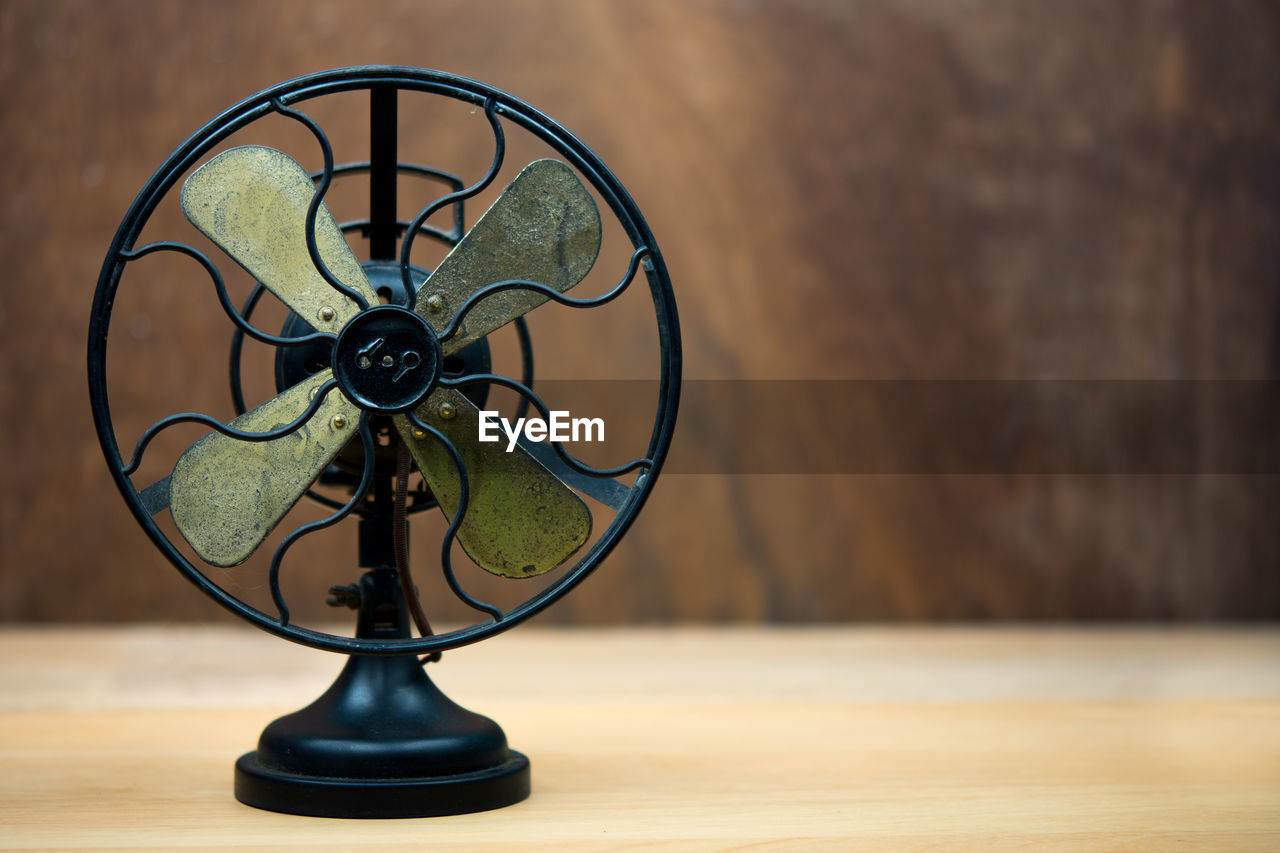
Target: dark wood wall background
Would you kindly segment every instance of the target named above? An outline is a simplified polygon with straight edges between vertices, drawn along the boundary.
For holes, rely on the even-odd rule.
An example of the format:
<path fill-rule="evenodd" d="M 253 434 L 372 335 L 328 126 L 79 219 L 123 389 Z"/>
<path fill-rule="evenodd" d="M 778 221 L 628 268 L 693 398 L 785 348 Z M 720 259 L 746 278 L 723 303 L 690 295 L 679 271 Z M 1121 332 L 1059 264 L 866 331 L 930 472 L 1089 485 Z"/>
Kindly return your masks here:
<path fill-rule="evenodd" d="M 534 103 L 579 133 L 627 184 L 650 219 L 673 272 L 683 322 L 687 377 L 702 379 L 1275 379 L 1280 279 L 1280 8 L 1269 2 L 1179 0 L 903 0 L 760 2 L 88 2 L 2 2 L 0 6 L 0 351 L 0 618 L 43 620 L 215 618 L 221 611 L 189 587 L 146 541 L 110 484 L 91 426 L 84 375 L 84 334 L 96 277 L 112 233 L 139 188 L 168 152 L 208 118 L 259 88 L 305 72 L 360 63 L 419 64 L 481 79 Z M 942 619 L 1251 618 L 1280 616 L 1280 484 L 1273 475 L 901 475 L 674 474 L 663 479 L 636 527 L 600 572 L 552 612 L 560 621 Z M 172 331 L 182 350 L 139 371 L 119 403 L 187 395 L 224 409 L 225 317 L 190 311 L 170 292 L 133 334 Z M 298 576 L 322 586 L 348 580 L 349 531 L 298 552 Z M 553 318 L 534 328 L 555 378 L 602 377 Z M 680 425 L 694 453 L 733 429 L 702 408 Z M 818 423 L 777 440 L 819 442 L 848 430 L 895 432 L 892 423 Z M 474 174 L 488 154 L 437 132 L 433 152 Z M 648 327 L 609 326 L 608 341 L 641 340 Z M 791 404 L 783 386 L 764 408 Z"/>

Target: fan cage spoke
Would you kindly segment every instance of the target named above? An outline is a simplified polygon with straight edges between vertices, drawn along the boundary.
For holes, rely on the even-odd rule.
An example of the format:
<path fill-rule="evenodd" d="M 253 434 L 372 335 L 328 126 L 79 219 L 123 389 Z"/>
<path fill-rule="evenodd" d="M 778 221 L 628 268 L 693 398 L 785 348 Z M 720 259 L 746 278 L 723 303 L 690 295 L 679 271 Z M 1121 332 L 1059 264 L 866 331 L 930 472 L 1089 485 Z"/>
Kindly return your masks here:
<path fill-rule="evenodd" d="M 238 331 L 269 345 L 286 347 L 305 345 L 323 339 L 335 340 L 336 334 L 319 332 L 310 335 L 294 337 L 283 337 L 264 332 L 251 325 L 246 318 L 231 302 L 222 277 L 215 264 L 203 253 L 188 244 L 177 241 L 158 241 L 131 251 L 122 251 L 119 256 L 126 261 L 133 261 L 156 252 L 165 251 L 175 252 L 194 258 L 203 266 L 213 282 L 221 307 L 236 326 Z"/>
<path fill-rule="evenodd" d="M 464 208 L 465 199 L 455 195 L 465 187 L 460 178 L 448 172 L 413 163 L 397 162 L 396 167 L 397 174 L 406 174 L 434 180 L 448 184 L 454 199 L 453 229 L 448 232 L 420 223 L 419 232 L 433 237 L 451 246 L 456 244 L 464 234 L 465 215 Z M 334 179 L 344 176 L 369 173 L 373 167 L 370 161 L 359 161 L 335 166 L 331 173 Z M 357 228 L 366 229 L 371 225 L 371 219 L 367 217 L 338 224 L 343 233 Z M 413 224 L 407 220 L 397 220 L 397 225 L 401 233 L 407 232 Z M 318 182 L 323 178 L 324 170 L 317 170 L 310 173 L 311 180 Z M 450 202 L 438 205 L 437 211 Z"/>
<path fill-rule="evenodd" d="M 588 308 L 597 307 L 611 302 L 623 293 L 633 280 L 643 258 L 647 257 L 650 251 L 647 246 L 642 246 L 633 253 L 623 277 L 617 285 L 609 291 L 597 297 L 583 298 L 570 297 L 543 283 L 524 279 L 513 279 L 496 282 L 482 287 L 466 299 L 439 337 L 442 343 L 455 336 L 467 314 L 486 298 L 498 293 L 513 290 L 521 290 L 537 292 L 560 304 L 576 308 Z"/>
<path fill-rule="evenodd" d="M 245 334 L 238 326 L 233 332 L 229 356 L 229 379 L 234 408 L 237 416 L 247 411 L 240 375 L 243 346 Z M 260 283 L 255 283 L 240 312 L 245 319 L 249 320 L 262 296 L 269 291 Z"/>
<path fill-rule="evenodd" d="M 406 292 L 412 294 L 414 290 L 410 274 L 410 263 L 412 248 L 419 230 L 430 216 L 450 204 L 460 203 L 477 195 L 489 186 L 500 171 L 505 158 L 505 134 L 497 117 L 495 98 L 489 98 L 484 104 L 484 113 L 494 135 L 494 156 L 489 170 L 472 186 L 443 196 L 426 205 L 410 223 L 401 246 L 400 263 L 402 283 Z"/>
<path fill-rule="evenodd" d="M 324 165 L 322 177 L 310 202 L 307 212 L 304 233 L 309 255 L 316 270 L 331 287 L 355 302 L 364 311 L 371 306 L 365 296 L 339 280 L 328 267 L 320 255 L 315 230 L 318 212 L 332 180 L 334 159 L 331 145 L 325 133 L 311 117 L 298 110 L 287 107 L 278 99 L 272 99 L 272 106 L 280 114 L 299 121 L 312 132 L 321 147 Z"/>
<path fill-rule="evenodd" d="M 282 628 L 289 626 L 290 614 L 279 585 L 279 575 L 283 557 L 291 546 L 305 535 L 333 525 L 352 512 L 359 503 L 363 501 L 373 480 L 375 465 L 374 441 L 369 426 L 369 416 L 367 412 L 361 414 L 358 429 L 362 444 L 364 459 L 361 481 L 350 500 L 329 516 L 300 526 L 291 531 L 277 547 L 272 557 L 268 577 L 269 590 L 279 615 L 279 623 Z"/>
<path fill-rule="evenodd" d="M 337 387 L 337 381 L 331 378 L 320 384 L 304 412 L 292 422 L 276 429 L 264 432 L 249 432 L 240 430 L 206 414 L 198 413 L 182 413 L 168 416 L 157 421 L 147 428 L 139 439 L 130 463 L 122 471 L 127 476 L 132 475 L 140 466 L 146 449 L 156 435 L 172 426 L 183 423 L 198 423 L 209 427 L 219 433 L 235 439 L 252 442 L 272 441 L 293 433 L 313 417 L 329 392 Z"/>
<path fill-rule="evenodd" d="M 406 414 L 415 428 L 423 430 L 440 442 L 450 457 L 459 478 L 459 496 L 458 507 L 442 541 L 441 552 L 442 572 L 450 589 L 457 598 L 470 607 L 490 615 L 496 622 L 501 621 L 503 614 L 498 607 L 475 599 L 463 589 L 457 579 L 452 564 L 452 548 L 459 528 L 469 507 L 470 494 L 469 479 L 465 463 L 454 444 L 440 431 L 421 420 L 411 409 Z"/>

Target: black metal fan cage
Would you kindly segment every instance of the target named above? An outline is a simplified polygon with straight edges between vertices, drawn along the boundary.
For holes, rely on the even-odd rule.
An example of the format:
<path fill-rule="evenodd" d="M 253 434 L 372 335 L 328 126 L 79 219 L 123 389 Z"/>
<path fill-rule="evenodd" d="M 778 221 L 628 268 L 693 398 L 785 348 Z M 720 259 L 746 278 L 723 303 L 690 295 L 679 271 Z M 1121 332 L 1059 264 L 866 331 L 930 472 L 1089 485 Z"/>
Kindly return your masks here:
<path fill-rule="evenodd" d="M 680 387 L 681 355 L 678 319 L 669 276 L 657 245 L 641 213 L 619 181 L 587 146 L 550 118 L 511 95 L 481 83 L 441 72 L 407 67 L 365 66 L 322 72 L 288 81 L 244 100 L 205 125 L 180 146 L 151 177 L 124 216 L 105 259 L 94 300 L 88 339 L 89 388 L 95 425 L 110 471 L 125 501 L 155 544 L 180 571 L 222 606 L 273 634 L 313 647 L 347 654 L 384 655 L 430 654 L 478 641 L 518 624 L 557 601 L 596 568 L 629 527 L 651 491 L 672 439 Z M 623 293 L 641 269 L 648 283 L 658 327 L 660 370 L 657 408 L 646 454 L 614 469 L 598 469 L 578 461 L 557 443 L 552 445 L 561 463 L 581 477 L 609 479 L 638 470 L 608 527 L 568 570 L 524 602 L 506 611 L 472 598 L 456 581 L 450 561 L 453 540 L 466 512 L 468 476 L 461 455 L 443 434 L 409 414 L 415 425 L 443 443 L 458 471 L 462 499 L 441 544 L 441 569 L 454 595 L 489 618 L 464 628 L 430 636 L 390 639 L 339 636 L 292 624 L 277 581 L 281 560 L 292 544 L 309 533 L 366 510 L 365 500 L 374 479 L 375 449 L 368 410 L 361 413 L 358 428 L 365 460 L 351 499 L 344 504 L 308 489 L 308 494 L 334 511 L 326 518 L 296 527 L 283 538 L 272 557 L 269 581 L 278 612 L 274 615 L 248 605 L 212 581 L 173 544 L 153 519 L 147 500 L 131 479 L 154 435 L 178 423 L 199 423 L 221 433 L 249 441 L 273 440 L 294 432 L 309 420 L 326 393 L 324 385 L 304 414 L 286 426 L 264 433 L 246 433 L 207 415 L 185 412 L 160 419 L 144 431 L 127 463 L 119 450 L 108 403 L 106 356 L 112 306 L 127 263 L 157 251 L 179 252 L 196 260 L 211 278 L 223 310 L 235 326 L 231 351 L 232 396 L 238 414 L 245 410 L 238 372 L 244 336 L 278 347 L 300 346 L 335 336 L 322 332 L 291 337 L 271 335 L 249 322 L 264 289 L 259 283 L 239 311 L 231 302 L 216 264 L 186 243 L 166 241 L 135 247 L 135 242 L 157 206 L 182 175 L 231 134 L 272 113 L 295 119 L 312 131 L 324 155 L 324 168 L 312 174 L 318 188 L 308 214 L 306 235 L 311 259 L 325 281 L 366 309 L 363 298 L 334 277 L 319 256 L 314 233 L 317 209 L 335 176 L 369 173 L 370 217 L 339 224 L 344 234 L 358 229 L 369 237 L 372 257 L 394 258 L 396 241 L 404 234 L 398 253 L 403 287 L 412 296 L 410 252 L 418 234 L 452 247 L 464 236 L 464 202 L 488 187 L 502 167 L 505 153 L 503 119 L 541 139 L 584 177 L 609 207 L 634 248 L 626 273 L 612 290 L 591 299 L 572 299 L 541 283 L 523 280 L 494 282 L 476 291 L 459 309 L 441 339 L 455 333 L 466 311 L 490 294 L 513 289 L 534 290 L 559 303 L 584 309 L 606 303 Z M 482 108 L 494 134 L 494 160 L 488 172 L 469 188 L 456 176 L 399 160 L 396 149 L 397 95 L 404 90 L 444 96 Z M 295 106 L 326 95 L 365 89 L 370 90 L 371 160 L 335 166 L 330 142 L 318 124 Z M 523 361 L 521 380 L 485 372 L 440 380 L 440 386 L 459 388 L 479 383 L 506 386 L 519 394 L 522 411 L 531 405 L 548 418 L 548 408 L 532 389 L 532 348 L 523 318 L 515 323 Z M 395 183 L 403 173 L 441 181 L 451 189 L 408 222 L 395 218 Z M 454 226 L 447 231 L 426 224 L 431 215 L 452 205 Z M 434 505 L 423 501 L 409 511 Z"/>

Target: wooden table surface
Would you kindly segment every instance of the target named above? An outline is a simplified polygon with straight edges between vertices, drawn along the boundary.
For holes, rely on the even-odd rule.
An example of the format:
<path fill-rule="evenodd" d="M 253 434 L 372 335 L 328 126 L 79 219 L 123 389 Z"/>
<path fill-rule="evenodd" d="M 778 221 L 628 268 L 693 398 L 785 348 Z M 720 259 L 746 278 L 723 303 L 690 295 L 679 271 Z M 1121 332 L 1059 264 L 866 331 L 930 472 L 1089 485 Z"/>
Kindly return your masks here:
<path fill-rule="evenodd" d="M 277 815 L 242 806 L 231 797 L 231 765 L 273 717 L 311 701 L 336 674 L 340 659 L 235 627 L 145 627 L 126 628 L 7 628 L 0 638 L 0 848 L 380 849 L 711 850 L 1280 850 L 1280 629 L 889 628 L 562 630 L 529 627 L 448 655 L 432 675 L 457 702 L 496 718 L 533 763 L 534 793 L 529 800 L 505 810 L 457 817 L 383 821 L 348 821 Z"/>

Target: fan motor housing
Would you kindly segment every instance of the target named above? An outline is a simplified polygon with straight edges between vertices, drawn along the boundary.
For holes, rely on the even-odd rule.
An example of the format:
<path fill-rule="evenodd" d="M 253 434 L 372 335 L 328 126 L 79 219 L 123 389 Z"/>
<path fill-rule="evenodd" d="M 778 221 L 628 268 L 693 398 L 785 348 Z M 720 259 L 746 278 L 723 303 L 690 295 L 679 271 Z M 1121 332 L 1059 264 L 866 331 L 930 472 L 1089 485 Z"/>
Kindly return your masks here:
<path fill-rule="evenodd" d="M 274 370 L 277 392 L 282 392 L 331 365 L 333 347 L 328 341 L 320 340 L 307 345 L 281 348 L 276 351 Z M 360 263 L 369 281 L 382 300 L 388 305 L 412 307 L 416 293 L 405 289 L 398 261 L 371 260 Z M 481 338 L 439 360 L 439 376 L 450 378 L 492 372 L 492 358 L 488 338 Z M 363 451 L 358 440 L 354 438 L 333 462 L 347 476 L 357 476 L 363 465 Z M 281 337 L 304 337 L 317 331 L 306 319 L 291 311 L 282 325 Z M 378 472 L 395 471 L 396 453 L 391 442 L 379 440 L 376 450 Z M 459 390 L 479 408 L 485 408 L 490 386 L 484 383 L 473 383 Z M 375 414 L 372 423 L 375 434 L 389 436 L 392 431 L 390 418 Z M 418 266 L 410 266 L 412 282 L 425 282 L 430 271 Z"/>
<path fill-rule="evenodd" d="M 332 350 L 332 367 L 340 388 L 349 398 L 363 409 L 381 414 L 394 414 L 411 408 L 427 397 L 438 381 L 442 359 L 440 343 L 433 329 L 420 315 L 405 308 L 391 305 L 380 305 L 361 312 L 348 323 L 338 335 Z"/>
<path fill-rule="evenodd" d="M 321 340 L 305 346 L 279 348 L 275 361 L 275 379 L 277 392 L 282 392 L 330 365 L 332 347 L 328 342 Z M 415 294 L 404 288 L 398 261 L 365 261 L 361 265 L 372 286 L 386 304 L 412 308 Z M 443 377 L 454 378 L 464 375 L 490 372 L 493 367 L 487 338 L 482 338 L 457 351 L 442 358 L 439 372 Z M 315 333 L 315 328 L 304 318 L 291 311 L 282 326 L 281 337 L 301 337 Z M 462 391 L 476 406 L 483 408 L 489 387 L 481 382 L 463 387 Z M 413 280 L 421 283 L 428 277 L 429 271 L 413 265 L 410 269 Z"/>

